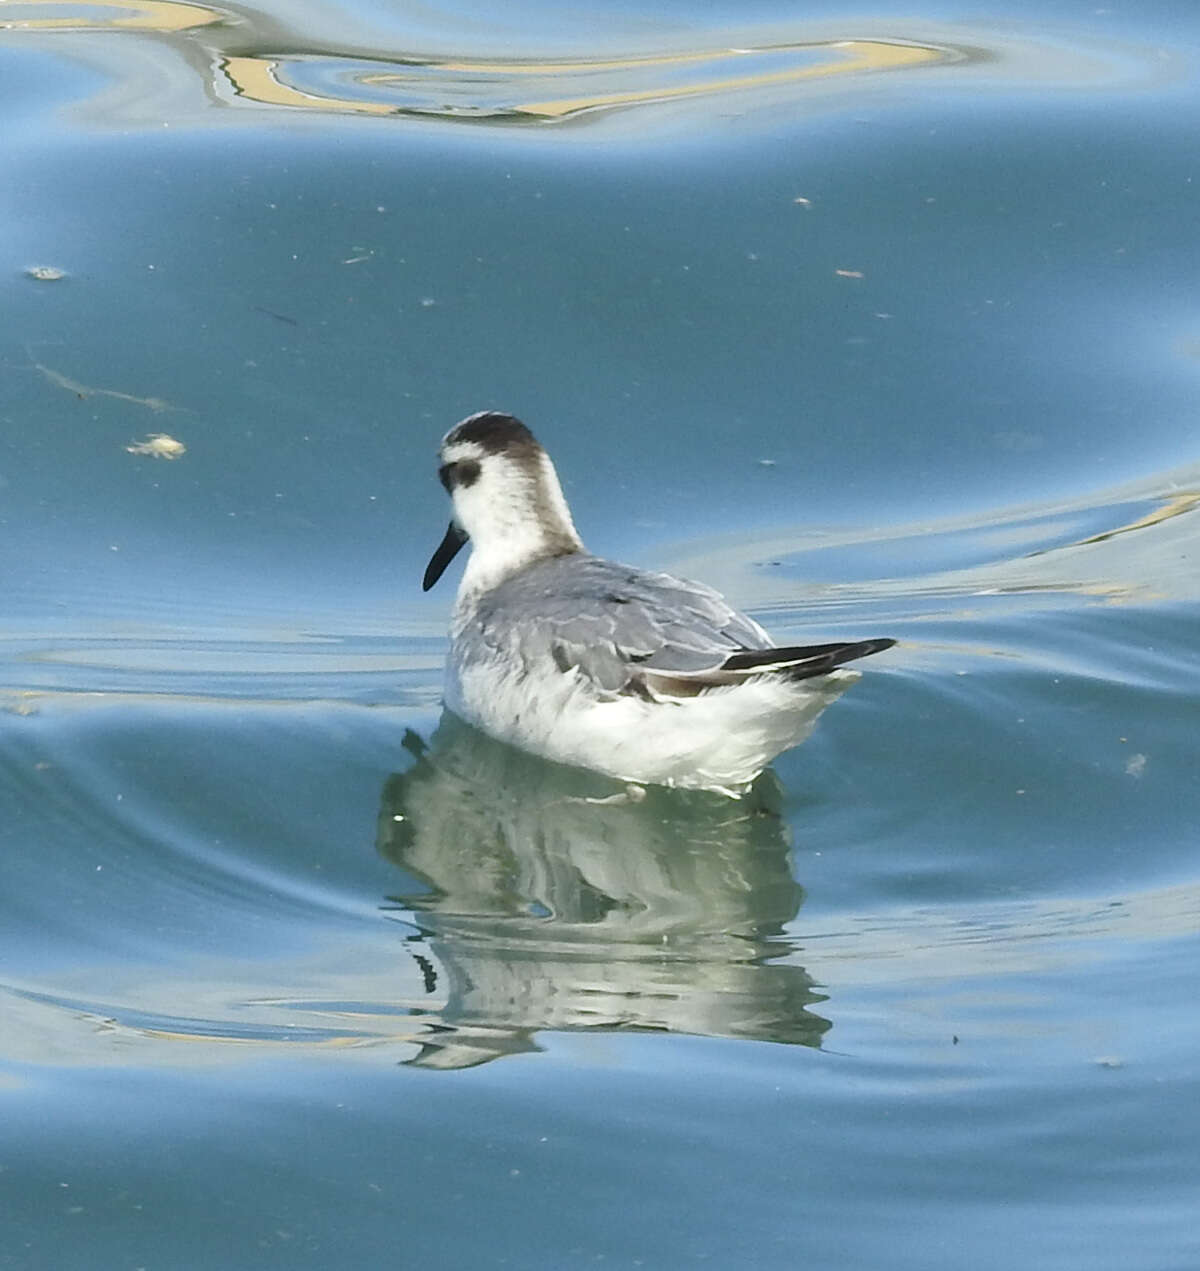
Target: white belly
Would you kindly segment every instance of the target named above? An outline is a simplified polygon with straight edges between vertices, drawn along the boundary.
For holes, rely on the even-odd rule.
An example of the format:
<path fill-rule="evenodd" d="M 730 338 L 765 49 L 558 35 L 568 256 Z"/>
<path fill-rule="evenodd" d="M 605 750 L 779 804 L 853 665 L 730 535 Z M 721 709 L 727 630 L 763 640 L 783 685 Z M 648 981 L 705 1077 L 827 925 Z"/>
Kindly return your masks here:
<path fill-rule="evenodd" d="M 542 674 L 523 674 L 497 661 L 461 666 L 452 655 L 447 677 L 446 704 L 453 712 L 497 739 L 560 763 L 592 769 L 623 781 L 739 793 L 780 753 L 808 738 L 821 712 L 860 676 L 854 671 L 838 670 L 827 676 L 796 682 L 777 675 L 766 675 L 685 698 L 651 702 L 633 695 L 601 700 L 575 669 L 564 673 L 553 665 Z"/>

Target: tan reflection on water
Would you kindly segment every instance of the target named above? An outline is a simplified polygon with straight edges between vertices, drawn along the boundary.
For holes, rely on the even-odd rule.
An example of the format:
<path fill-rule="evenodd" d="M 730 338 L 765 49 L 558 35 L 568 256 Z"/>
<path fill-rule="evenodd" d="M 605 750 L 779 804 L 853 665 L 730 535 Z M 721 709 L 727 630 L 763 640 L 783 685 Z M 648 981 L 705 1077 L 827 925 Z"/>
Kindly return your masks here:
<path fill-rule="evenodd" d="M 546 117 L 560 118 L 597 108 L 628 105 L 650 100 L 661 100 L 714 92 L 722 92 L 779 85 L 841 74 L 888 70 L 948 60 L 950 55 L 943 49 L 865 41 L 845 41 L 824 45 L 796 46 L 800 48 L 821 48 L 836 52 L 840 60 L 787 70 L 725 77 L 697 85 L 681 86 L 558 100 L 527 104 L 522 108 L 525 113 Z"/>
<path fill-rule="evenodd" d="M 268 105 L 319 110 L 386 115 L 397 114 L 397 108 L 390 103 L 341 99 L 305 91 L 284 82 L 279 76 L 286 60 L 253 56 L 222 58 L 218 65 L 219 70 L 229 82 L 237 97 Z"/>
<path fill-rule="evenodd" d="M 819 39 L 626 56 L 552 60 L 438 57 L 402 49 L 372 48 L 364 53 L 294 38 L 267 14 L 169 0 L 0 0 L 0 31 L 87 33 L 124 30 L 178 36 L 192 66 L 200 54 L 207 68 L 209 94 L 218 104 L 236 100 L 274 107 L 357 114 L 552 123 L 603 110 L 758 89 L 780 88 L 812 81 L 969 60 L 967 51 L 903 39 Z M 295 49 L 285 54 L 261 47 L 270 43 Z M 197 34 L 203 28 L 214 28 L 222 34 Z"/>
<path fill-rule="evenodd" d="M 65 0 L 61 3 L 30 3 L 26 0 L 0 0 L 0 30 L 92 30 L 121 29 L 168 33 L 193 29 L 225 20 L 230 14 L 212 7 L 164 0 Z"/>
<path fill-rule="evenodd" d="M 1088 597 L 1108 603 L 1149 603 L 1200 599 L 1200 570 L 1195 565 L 1200 536 L 1200 466 L 1193 464 L 1158 476 L 1062 502 L 1017 506 L 935 523 L 817 534 L 800 525 L 768 536 L 732 536 L 690 544 L 681 552 L 666 555 L 662 567 L 685 576 L 701 576 L 760 616 L 774 610 L 795 611 L 798 605 L 795 574 L 803 575 L 805 554 L 860 546 L 870 548 L 896 541 L 947 540 L 985 532 L 996 546 L 1012 531 L 1010 550 L 997 552 L 994 559 L 965 567 L 924 572 L 920 566 L 855 583 L 810 583 L 802 602 L 810 611 L 865 600 L 879 601 L 920 595 L 973 596 L 1004 594 L 1046 597 Z M 1031 546 L 1030 521 L 1112 516 L 1110 527 L 1046 546 Z M 788 560 L 796 574 L 763 568 L 766 561 Z M 1128 504 L 1153 505 L 1131 517 Z M 913 546 L 918 563 L 922 553 Z"/>
<path fill-rule="evenodd" d="M 270 105 L 370 114 L 455 115 L 461 117 L 560 120 L 597 110 L 791 84 L 835 75 L 885 71 L 958 59 L 956 54 L 941 48 L 873 41 L 834 41 L 755 49 L 736 49 L 595 62 L 439 61 L 401 70 L 363 72 L 351 76 L 355 85 L 401 94 L 417 85 L 424 94 L 440 88 L 449 100 L 441 106 L 344 97 L 288 83 L 288 72 L 295 69 L 301 59 L 258 56 L 226 57 L 219 66 L 239 97 Z M 615 79 L 652 77 L 644 86 L 582 94 L 573 90 L 579 78 L 605 74 Z M 784 54 L 810 55 L 818 51 L 829 55 L 829 60 L 769 71 L 756 68 L 753 63 Z M 453 102 L 459 82 L 474 89 L 487 76 L 493 80 L 494 101 Z M 685 67 L 710 73 L 685 84 L 669 84 L 653 78 L 657 72 Z M 526 92 L 565 90 L 564 94 L 524 100 L 518 84 L 535 76 L 539 82 Z M 748 64 L 744 74 L 720 73 L 731 60 Z"/>
<path fill-rule="evenodd" d="M 1183 76 L 1181 60 L 1158 48 L 1151 59 L 1140 51 L 1091 42 L 1033 41 L 1009 30 L 894 16 L 883 30 L 864 18 L 804 18 L 706 33 L 710 47 L 678 47 L 697 38 L 694 24 L 675 32 L 616 21 L 588 34 L 583 56 L 497 58 L 474 27 L 456 26 L 446 13 L 296 6 L 269 8 L 147 0 L 0 0 L 0 33 L 62 39 L 70 57 L 98 66 L 125 90 L 103 101 L 108 118 L 147 123 L 143 101 L 153 99 L 152 120 L 159 124 L 164 74 L 170 77 L 167 91 L 193 88 L 198 76 L 209 107 L 242 104 L 326 113 L 476 122 L 550 124 L 601 117 L 632 107 L 693 102 L 755 92 L 772 101 L 889 72 L 968 67 L 972 84 L 1022 82 L 1072 89 L 1102 84 L 1141 88 Z M 155 57 L 125 56 L 126 45 L 86 37 L 123 31 L 159 40 Z M 507 31 L 505 47 L 554 45 L 537 31 Z M 182 118 L 203 103 L 194 97 L 171 112 Z"/>
<path fill-rule="evenodd" d="M 1074 546 L 1104 542 L 1116 536 L 1155 526 L 1188 512 L 1200 505 L 1200 492 L 1185 492 L 1165 498 L 1164 502 L 1157 508 L 1145 515 L 1119 527 L 1081 539 Z M 1030 553 L 1034 555 L 1042 553 Z"/>

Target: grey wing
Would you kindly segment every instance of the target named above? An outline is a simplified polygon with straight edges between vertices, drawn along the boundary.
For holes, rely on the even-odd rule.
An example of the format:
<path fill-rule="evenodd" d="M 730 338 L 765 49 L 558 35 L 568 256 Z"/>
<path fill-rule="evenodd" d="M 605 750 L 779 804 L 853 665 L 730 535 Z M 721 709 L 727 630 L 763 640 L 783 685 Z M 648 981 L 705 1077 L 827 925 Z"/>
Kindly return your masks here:
<path fill-rule="evenodd" d="M 763 628 L 735 610 L 714 590 L 663 574 L 649 573 L 596 558 L 568 556 L 534 566 L 495 589 L 480 616 L 484 640 L 527 663 L 549 657 L 565 673 L 575 668 L 604 693 L 646 692 L 647 687 L 665 687 L 667 681 L 694 681 L 697 688 L 735 653 L 773 647 Z"/>

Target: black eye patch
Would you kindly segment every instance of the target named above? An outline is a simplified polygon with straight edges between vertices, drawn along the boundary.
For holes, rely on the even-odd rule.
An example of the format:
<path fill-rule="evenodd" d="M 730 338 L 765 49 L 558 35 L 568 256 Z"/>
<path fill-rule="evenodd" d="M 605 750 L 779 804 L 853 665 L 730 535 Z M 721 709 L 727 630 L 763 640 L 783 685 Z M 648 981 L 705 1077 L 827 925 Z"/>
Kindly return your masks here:
<path fill-rule="evenodd" d="M 468 488 L 480 477 L 480 464 L 474 460 L 463 460 L 455 463 L 441 465 L 438 470 L 438 476 L 439 480 L 448 494 L 456 487 Z"/>

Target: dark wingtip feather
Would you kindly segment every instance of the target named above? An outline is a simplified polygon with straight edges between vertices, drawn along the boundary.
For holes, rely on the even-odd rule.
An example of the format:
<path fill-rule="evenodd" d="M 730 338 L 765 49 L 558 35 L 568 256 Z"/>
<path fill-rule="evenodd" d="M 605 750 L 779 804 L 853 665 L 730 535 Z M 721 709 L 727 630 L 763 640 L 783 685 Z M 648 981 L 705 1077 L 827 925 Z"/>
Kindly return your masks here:
<path fill-rule="evenodd" d="M 732 655 L 722 666 L 722 670 L 730 671 L 777 670 L 793 679 L 803 679 L 826 674 L 842 664 L 883 651 L 895 645 L 896 641 L 890 638 L 876 638 L 860 641 L 807 646 L 798 646 L 748 651 Z"/>

